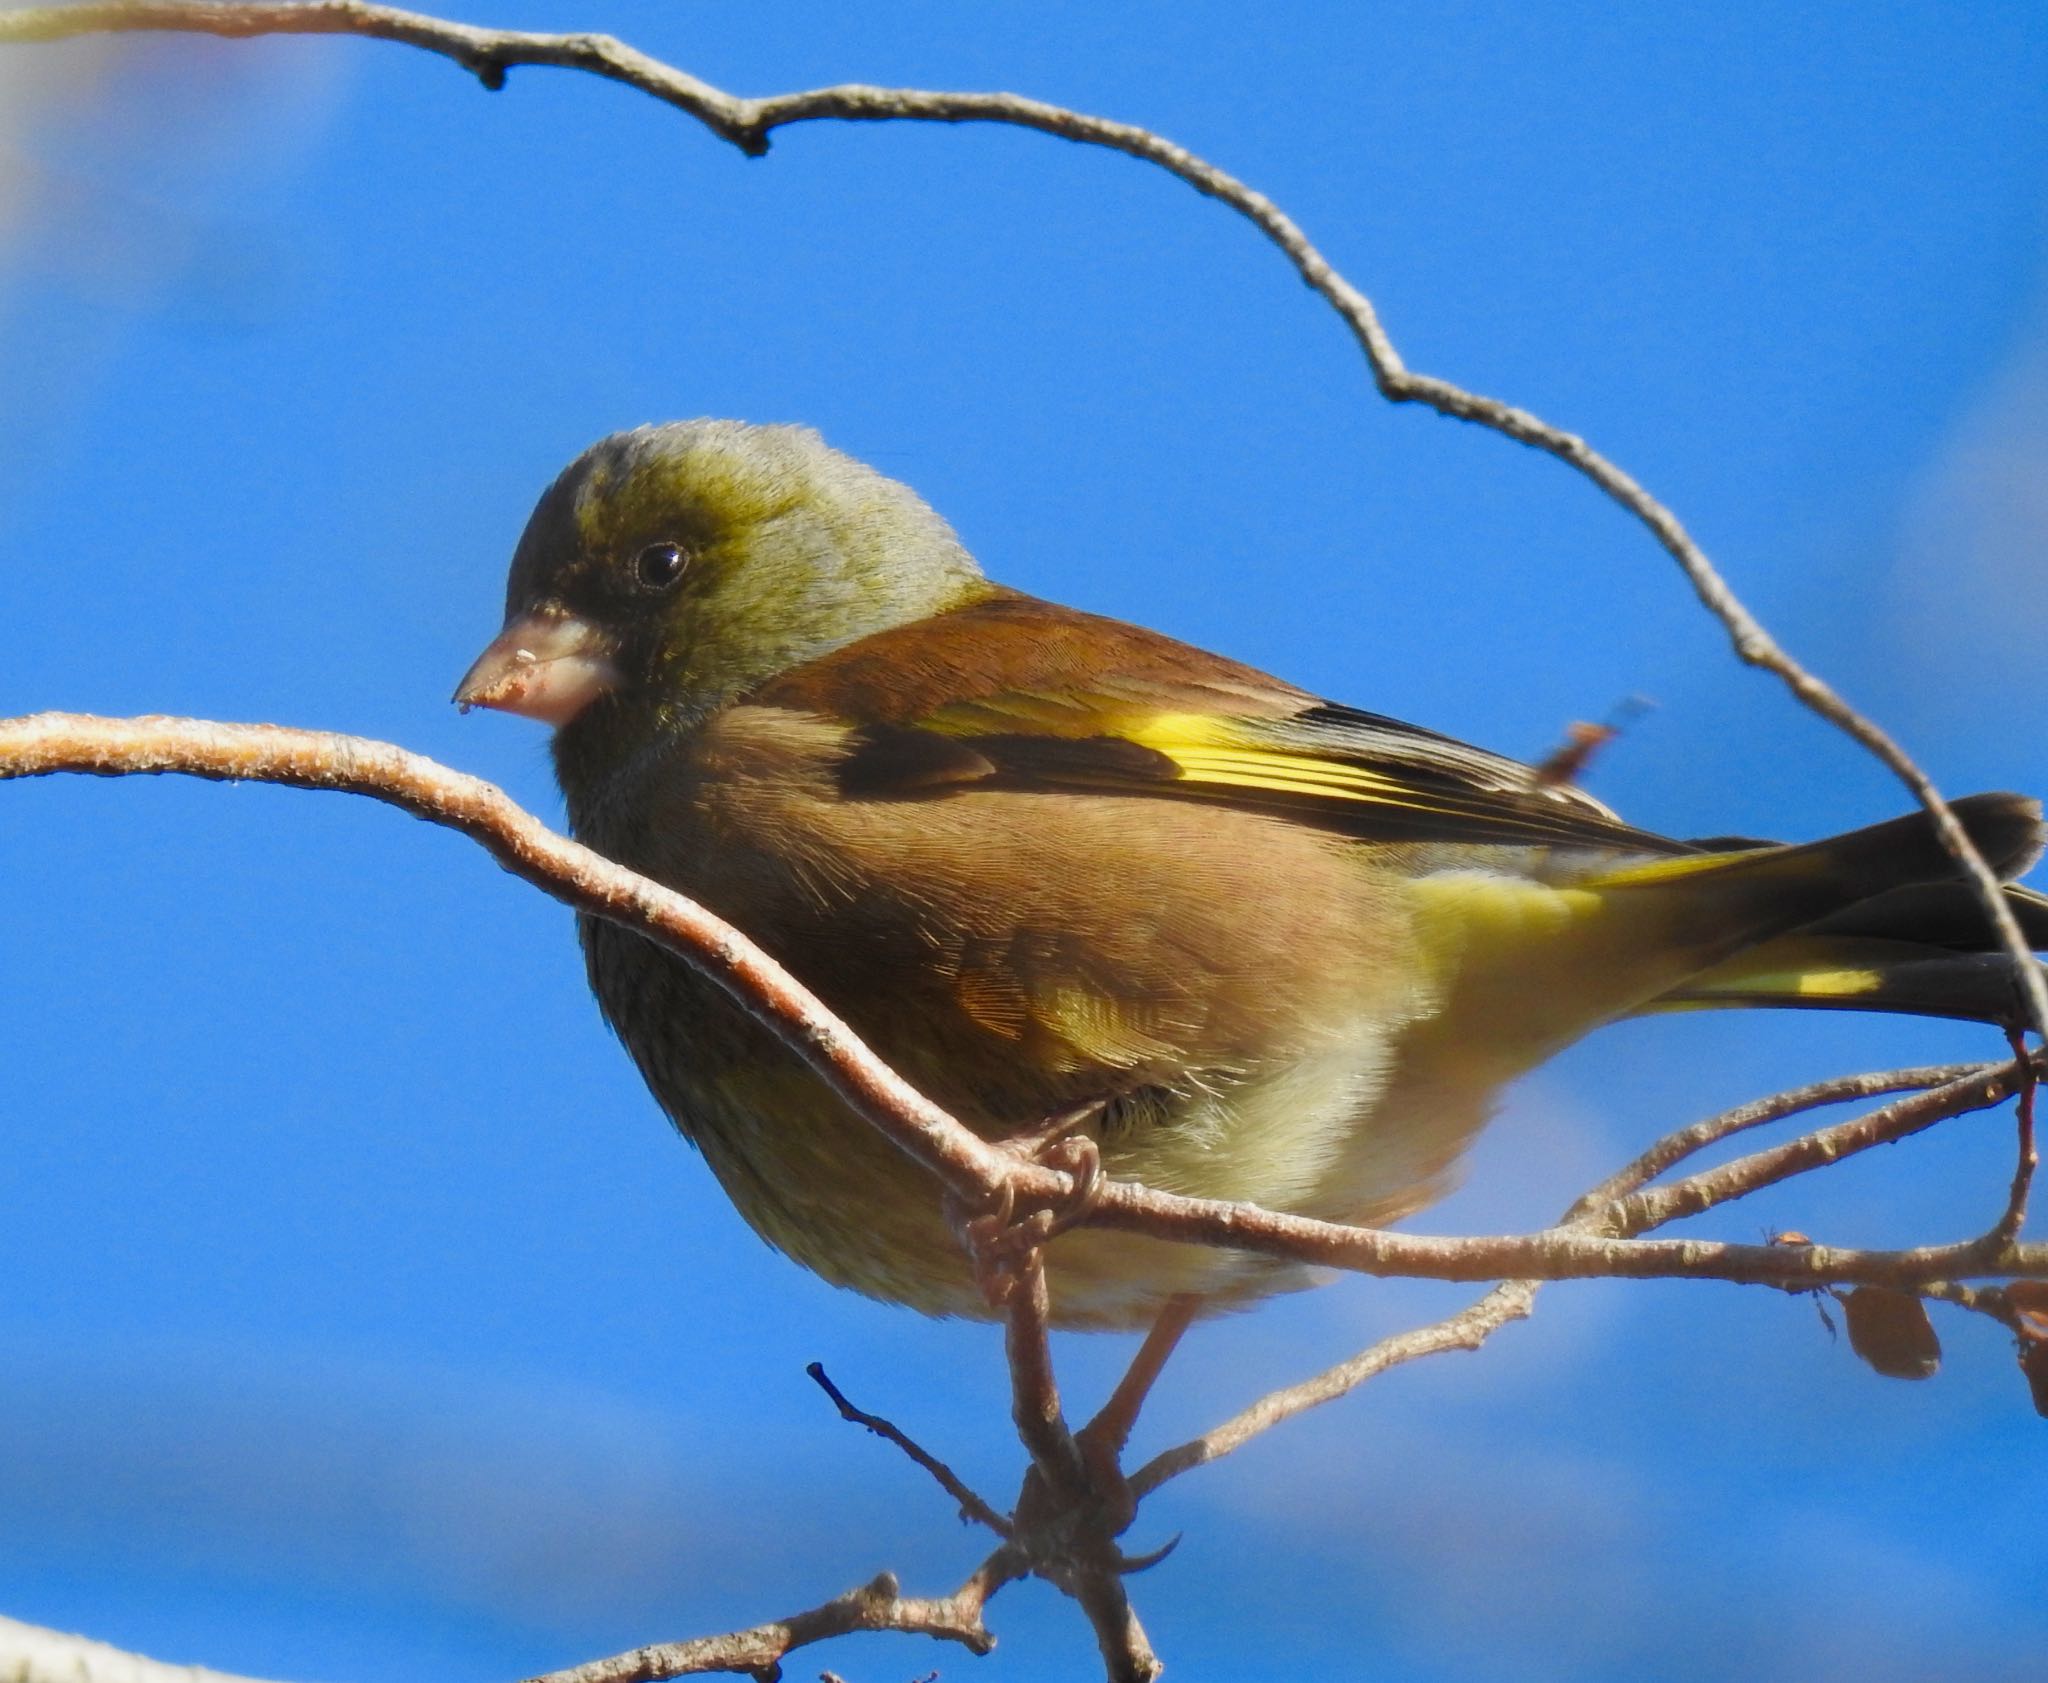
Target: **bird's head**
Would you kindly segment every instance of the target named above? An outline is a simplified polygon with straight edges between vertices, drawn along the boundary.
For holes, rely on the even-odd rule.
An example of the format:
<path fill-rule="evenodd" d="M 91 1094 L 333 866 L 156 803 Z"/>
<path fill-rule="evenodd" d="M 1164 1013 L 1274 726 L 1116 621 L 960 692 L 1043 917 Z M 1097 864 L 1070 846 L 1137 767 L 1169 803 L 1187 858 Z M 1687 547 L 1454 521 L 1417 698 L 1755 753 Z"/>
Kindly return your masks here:
<path fill-rule="evenodd" d="M 978 568 L 944 521 L 909 488 L 828 447 L 808 428 L 699 420 L 638 428 L 606 437 L 579 456 L 543 494 L 521 538 L 509 572 L 505 627 L 458 685 L 454 700 L 542 719 L 562 734 L 600 728 L 614 743 L 689 725 L 767 679 L 852 641 L 957 606 L 987 590 Z"/>

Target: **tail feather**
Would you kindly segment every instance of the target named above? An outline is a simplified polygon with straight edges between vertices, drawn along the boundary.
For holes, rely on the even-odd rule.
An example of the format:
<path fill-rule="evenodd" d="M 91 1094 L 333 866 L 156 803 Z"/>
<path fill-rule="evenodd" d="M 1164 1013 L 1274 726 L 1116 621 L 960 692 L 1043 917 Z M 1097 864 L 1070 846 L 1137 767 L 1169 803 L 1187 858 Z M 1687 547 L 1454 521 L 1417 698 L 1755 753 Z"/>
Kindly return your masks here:
<path fill-rule="evenodd" d="M 1896 889 L 1851 906 L 1812 925 L 1809 933 L 1857 937 L 1867 936 L 1917 943 L 1963 953 L 1989 952 L 1998 945 L 1989 920 L 1973 888 L 1964 883 L 1942 883 Z M 2048 950 L 2048 896 L 2032 889 L 2008 884 L 2003 897 L 2031 948 Z"/>
<path fill-rule="evenodd" d="M 1923 814 L 1804 846 L 1721 856 L 1736 883 L 1746 874 L 1798 895 L 1803 876 L 1816 875 L 1847 900 L 1781 934 L 1744 948 L 1680 983 L 1642 1008 L 1650 1011 L 1745 1006 L 1839 1009 L 1945 1017 L 2015 1026 L 2025 1021 L 2018 974 L 1970 885 L 1956 880 L 1957 868 Z M 2001 880 L 2026 870 L 2040 856 L 2042 829 L 2039 804 L 2022 797 L 1992 793 L 1951 803 L 1972 841 Z M 2048 948 L 2048 895 L 2008 885 L 2004 896 L 2030 945 Z"/>
<path fill-rule="evenodd" d="M 1771 1007 L 1879 1012 L 1983 1022 L 2014 1029 L 2026 1026 L 2026 1007 L 2014 961 L 2002 954 L 1953 952 L 1942 948 L 1871 938 L 1796 936 L 1768 942 L 1695 977 L 1642 1008 L 1647 1013 L 1702 1009 Z"/>
<path fill-rule="evenodd" d="M 1603 889 L 1652 888 L 1683 880 L 1690 890 L 1712 886 L 1739 891 L 1750 884 L 1770 884 L 1775 903 L 1783 910 L 1794 900 L 1812 904 L 1814 920 L 1902 889 L 1951 883 L 1960 872 L 1926 813 L 1916 813 L 1811 843 L 1689 854 L 1628 865 L 1599 875 L 1586 885 Z M 2041 803 L 2029 797 L 2003 792 L 1972 795 L 1950 802 L 1951 809 L 1975 847 L 2002 881 L 2019 875 L 2039 859 L 2044 844 Z"/>

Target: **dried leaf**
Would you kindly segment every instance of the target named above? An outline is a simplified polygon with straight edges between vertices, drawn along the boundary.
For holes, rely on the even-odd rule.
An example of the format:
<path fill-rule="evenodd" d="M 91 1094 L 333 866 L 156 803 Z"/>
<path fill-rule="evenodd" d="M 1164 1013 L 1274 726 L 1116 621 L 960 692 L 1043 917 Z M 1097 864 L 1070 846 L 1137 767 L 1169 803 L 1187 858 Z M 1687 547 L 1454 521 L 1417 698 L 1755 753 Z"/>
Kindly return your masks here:
<path fill-rule="evenodd" d="M 1930 1378 L 1940 1367 L 1940 1345 L 1922 1300 L 1914 1295 L 1883 1287 L 1859 1286 L 1842 1299 L 1851 1347 L 1875 1372 L 1888 1377 L 1915 1380 Z"/>

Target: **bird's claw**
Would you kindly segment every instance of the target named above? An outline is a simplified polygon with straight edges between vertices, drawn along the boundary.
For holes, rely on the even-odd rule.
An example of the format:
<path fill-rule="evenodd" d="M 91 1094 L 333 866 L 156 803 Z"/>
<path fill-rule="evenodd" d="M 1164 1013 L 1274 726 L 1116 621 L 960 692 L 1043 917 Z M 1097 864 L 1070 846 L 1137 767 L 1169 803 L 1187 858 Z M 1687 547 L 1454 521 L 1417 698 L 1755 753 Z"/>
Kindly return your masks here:
<path fill-rule="evenodd" d="M 1015 1187 L 1005 1182 L 986 1208 L 969 1211 L 956 1204 L 949 1210 L 950 1222 L 975 1265 L 977 1283 L 992 1308 L 1002 1308 L 1012 1276 L 1011 1259 L 1048 1241 L 1085 1219 L 1099 1204 L 1106 1181 L 1099 1146 L 1092 1136 L 1079 1131 L 1103 1112 L 1103 1100 L 1062 1112 L 1034 1128 L 996 1142 L 998 1149 L 1021 1162 L 1055 1170 L 1069 1177 L 1070 1187 L 1053 1201 L 1018 1215 Z"/>

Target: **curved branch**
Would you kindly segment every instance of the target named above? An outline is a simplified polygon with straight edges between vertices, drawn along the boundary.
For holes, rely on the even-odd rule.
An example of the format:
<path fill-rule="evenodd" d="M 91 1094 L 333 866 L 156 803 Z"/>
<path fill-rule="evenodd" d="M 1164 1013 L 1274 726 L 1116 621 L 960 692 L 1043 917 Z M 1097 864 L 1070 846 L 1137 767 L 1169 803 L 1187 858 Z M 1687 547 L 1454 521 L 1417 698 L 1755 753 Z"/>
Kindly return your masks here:
<path fill-rule="evenodd" d="M 1966 1067 L 1964 1075 L 1868 1113 L 1719 1165 L 1671 1185 L 1633 1193 L 1614 1201 L 1605 1218 L 1593 1217 L 1587 1225 L 1619 1233 L 1638 1234 L 1693 1215 L 1879 1145 L 1894 1143 L 1950 1118 L 1995 1105 L 2018 1090 L 2028 1078 L 2026 1065 Z"/>
<path fill-rule="evenodd" d="M 111 775 L 179 773 L 217 781 L 249 780 L 362 795 L 469 836 L 510 872 L 573 908 L 627 926 L 674 952 L 718 982 L 740 1005 L 781 1037 L 848 1105 L 964 1198 L 989 1197 L 1011 1171 L 1011 1162 L 914 1089 L 861 1043 L 852 1030 L 747 936 L 687 898 L 554 832 L 490 784 L 388 743 L 287 727 L 150 716 L 127 719 L 45 713 L 0 720 L 0 780 L 65 772 Z"/>
<path fill-rule="evenodd" d="M 110 31 L 181 31 L 240 38 L 274 34 L 349 34 L 397 42 L 448 57 L 496 91 L 514 66 L 572 68 L 635 88 L 685 113 L 750 156 L 762 156 L 776 128 L 815 120 L 1002 123 L 1124 153 L 1157 166 L 1249 220 L 1344 322 L 1366 358 L 1377 389 L 1390 402 L 1413 402 L 1500 433 L 1566 463 L 1639 521 L 1676 562 L 1704 608 L 1722 625 L 1739 660 L 1777 676 L 1800 703 L 1847 734 L 1891 770 L 1923 806 L 2017 969 L 2031 1027 L 2048 1040 L 2048 984 L 1993 874 L 1931 779 L 1895 739 L 1789 654 L 1742 602 L 1674 513 L 1621 467 L 1580 438 L 1521 408 L 1407 369 L 1369 298 L 1340 274 L 1293 219 L 1242 180 L 1150 130 L 1009 93 L 969 93 L 846 84 L 761 98 L 737 97 L 606 35 L 486 29 L 363 0 L 306 0 L 302 3 L 224 3 L 220 0 L 102 0 L 87 4 L 0 12 L 0 41 L 44 42 Z"/>
<path fill-rule="evenodd" d="M 562 902 L 641 933 L 704 971 L 808 1063 L 857 1114 L 969 1201 L 1008 1200 L 1019 1208 L 1073 1206 L 1078 1190 L 1070 1174 L 993 1148 L 889 1069 L 844 1023 L 747 937 L 694 902 L 552 831 L 493 786 L 386 743 L 284 727 L 153 717 L 123 720 L 50 713 L 0 721 L 0 779 L 71 772 L 107 775 L 181 773 L 216 780 L 253 780 L 364 795 L 468 835 L 509 870 Z M 1685 1277 L 1744 1281 L 1797 1291 L 1825 1283 L 1916 1287 L 1929 1281 L 1999 1275 L 2048 1277 L 2048 1244 L 2021 1244 L 1996 1232 L 1965 1243 L 1900 1251 L 1737 1245 L 1698 1240 L 1645 1241 L 1559 1227 L 1535 1234 L 1485 1238 L 1442 1238 L 1354 1227 L 1223 1201 L 1190 1198 L 1111 1180 L 1094 1192 L 1077 1221 L 1369 1273 L 1460 1280 Z"/>

